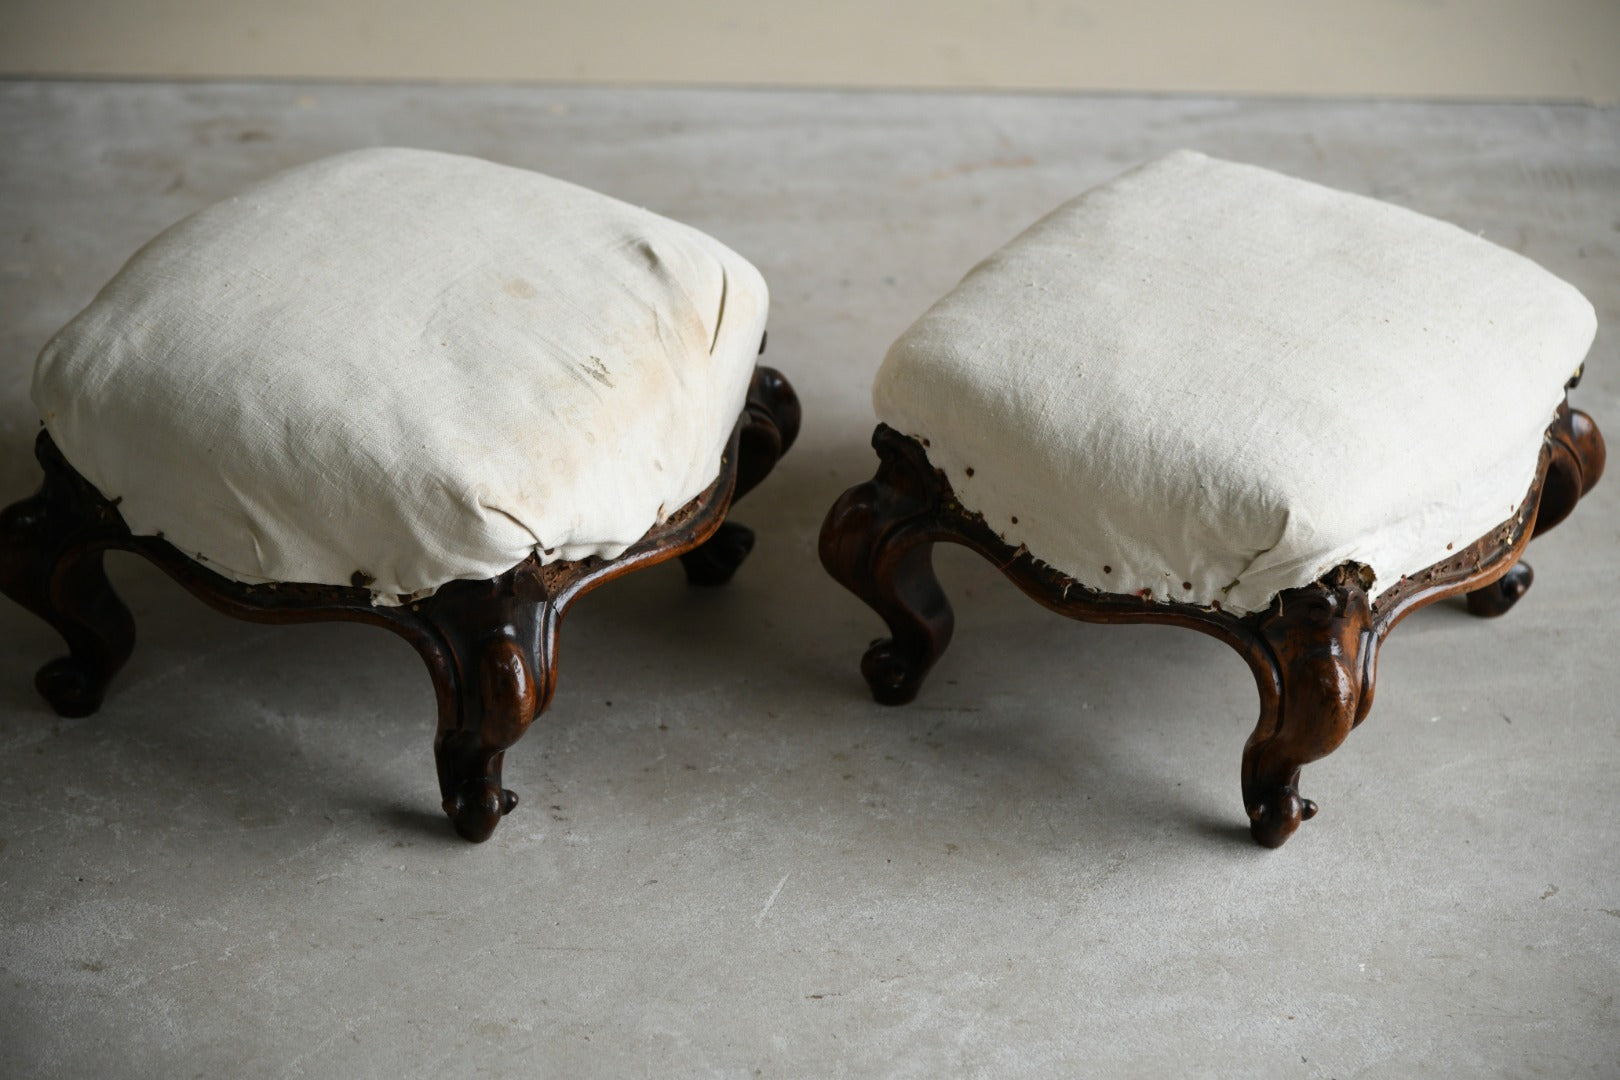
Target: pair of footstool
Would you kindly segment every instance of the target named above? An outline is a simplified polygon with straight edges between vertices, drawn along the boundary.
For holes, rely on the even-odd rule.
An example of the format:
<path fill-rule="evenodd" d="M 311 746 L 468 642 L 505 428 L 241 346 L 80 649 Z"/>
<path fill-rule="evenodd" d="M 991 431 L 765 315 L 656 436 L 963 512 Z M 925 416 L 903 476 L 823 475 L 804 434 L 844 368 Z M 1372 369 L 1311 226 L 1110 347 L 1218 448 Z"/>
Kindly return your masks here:
<path fill-rule="evenodd" d="M 444 808 L 461 836 L 485 840 L 517 800 L 501 783 L 501 760 L 553 695 L 560 618 L 586 590 L 631 570 L 679 556 L 694 584 L 723 584 L 749 552 L 753 535 L 728 518 L 732 501 L 762 480 L 799 431 L 799 404 L 785 378 L 763 365 L 766 285 L 748 262 L 696 230 L 560 181 L 474 159 L 410 150 L 368 150 L 296 168 L 176 225 L 150 244 L 42 352 L 35 374 L 42 490 L 0 515 L 0 588 L 55 626 L 71 653 L 39 670 L 37 687 L 60 714 L 92 713 L 133 646 L 133 622 L 101 571 L 104 550 L 133 549 L 227 614 L 265 621 L 356 619 L 401 633 L 426 659 L 438 696 L 437 764 Z M 885 619 L 892 635 L 868 649 L 861 668 L 880 703 L 908 702 L 951 638 L 952 612 L 930 567 L 933 543 L 960 542 L 990 558 L 1025 592 L 1059 613 L 1091 621 L 1165 621 L 1211 633 L 1239 649 L 1260 683 L 1261 718 L 1243 756 L 1243 795 L 1256 839 L 1276 847 L 1316 808 L 1297 793 L 1300 767 L 1332 751 L 1369 710 L 1378 644 L 1415 607 L 1461 592 L 1478 615 L 1503 613 L 1531 582 L 1519 557 L 1530 537 L 1559 521 L 1602 474 L 1598 429 L 1564 400 L 1594 336 L 1593 310 L 1575 290 L 1519 256 L 1414 212 L 1185 151 L 1145 166 L 1061 207 L 980 265 L 897 341 L 876 377 L 878 475 L 839 498 L 820 533 L 824 567 Z"/>

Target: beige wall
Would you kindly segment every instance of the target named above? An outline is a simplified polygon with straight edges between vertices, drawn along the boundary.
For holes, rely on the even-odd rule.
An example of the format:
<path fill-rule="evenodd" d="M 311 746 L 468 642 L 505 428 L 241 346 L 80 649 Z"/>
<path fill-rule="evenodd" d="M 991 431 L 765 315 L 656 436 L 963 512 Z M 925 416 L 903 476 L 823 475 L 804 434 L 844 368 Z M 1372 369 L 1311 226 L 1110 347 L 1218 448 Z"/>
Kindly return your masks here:
<path fill-rule="evenodd" d="M 1554 99 L 1620 101 L 1620 0 L 1007 0 L 822 0 L 600 0 L 568 3 L 504 0 L 0 0 L 0 72 L 29 75 L 282 77 L 1060 89 Z"/>

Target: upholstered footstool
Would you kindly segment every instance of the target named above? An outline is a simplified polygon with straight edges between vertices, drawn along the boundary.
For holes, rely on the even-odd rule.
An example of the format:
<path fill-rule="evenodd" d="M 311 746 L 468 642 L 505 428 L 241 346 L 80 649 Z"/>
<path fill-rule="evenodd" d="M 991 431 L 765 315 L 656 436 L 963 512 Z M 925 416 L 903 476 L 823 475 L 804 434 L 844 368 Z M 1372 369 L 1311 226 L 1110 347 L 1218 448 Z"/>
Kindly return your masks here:
<path fill-rule="evenodd" d="M 896 341 L 875 379 L 877 475 L 836 502 L 820 535 L 823 565 L 885 620 L 892 635 L 867 649 L 861 668 L 878 702 L 908 702 L 951 638 L 953 613 L 931 569 L 931 545 L 950 540 L 980 552 L 1039 603 L 1086 622 L 1172 622 L 1224 639 L 1246 659 L 1260 687 L 1260 718 L 1242 756 L 1242 792 L 1255 839 L 1278 847 L 1317 807 L 1298 793 L 1300 767 L 1333 751 L 1371 708 L 1377 651 L 1391 628 L 1414 609 L 1461 592 L 1476 615 L 1504 613 L 1532 581 L 1520 557 L 1530 537 L 1560 522 L 1602 473 L 1605 447 L 1593 421 L 1565 403 L 1595 332 L 1594 309 L 1572 288 L 1525 259 L 1454 227 L 1390 205 L 1246 166 L 1181 151 L 1068 202 L 983 262 Z"/>
<path fill-rule="evenodd" d="M 0 589 L 57 628 L 71 652 L 39 670 L 37 688 L 61 715 L 90 714 L 133 647 L 133 621 L 103 575 L 102 552 L 115 547 L 142 554 L 211 606 L 265 623 L 339 619 L 375 624 L 404 636 L 427 662 L 439 705 L 435 749 L 443 806 L 461 836 L 483 841 L 517 800 L 500 782 L 504 753 L 547 706 L 555 687 L 559 621 L 577 597 L 625 572 L 679 556 L 694 583 L 724 583 L 751 548 L 751 532 L 725 520 L 732 501 L 760 481 L 795 438 L 799 405 L 782 375 L 754 363 L 764 341 L 767 287 L 751 264 L 699 231 L 556 179 L 471 158 L 412 150 L 365 150 L 289 170 L 175 225 L 141 250 L 39 356 L 32 395 L 44 421 L 36 452 L 46 475 L 40 492 L 0 516 Z"/>

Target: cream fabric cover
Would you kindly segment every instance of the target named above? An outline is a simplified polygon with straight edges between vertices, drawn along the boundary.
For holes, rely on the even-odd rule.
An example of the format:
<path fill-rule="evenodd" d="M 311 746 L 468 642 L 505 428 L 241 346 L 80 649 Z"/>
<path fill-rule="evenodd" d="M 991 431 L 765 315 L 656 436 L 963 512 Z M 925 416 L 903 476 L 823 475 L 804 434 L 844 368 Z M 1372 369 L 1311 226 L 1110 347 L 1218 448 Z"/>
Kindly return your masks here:
<path fill-rule="evenodd" d="M 1247 612 L 1349 560 L 1372 567 L 1380 590 L 1471 542 L 1511 516 L 1533 479 L 1544 431 L 1595 334 L 1594 308 L 1574 289 L 1526 259 L 1457 228 L 1385 203 L 1183 150 L 1064 204 L 977 267 L 894 343 L 875 381 L 874 402 L 880 420 L 929 444 L 928 453 L 961 497 L 1009 541 L 1090 587 Z"/>
<path fill-rule="evenodd" d="M 546 560 L 615 555 L 711 483 L 744 400 L 766 318 L 767 288 L 753 265 L 693 228 L 556 179 L 467 157 L 401 148 L 343 154 L 282 173 L 169 229 L 136 254 L 95 300 L 45 347 L 36 368 L 33 399 L 66 459 L 119 507 L 136 534 L 158 534 L 235 580 L 350 584 L 359 573 L 385 603 L 458 579 L 496 576 L 540 549 Z"/>

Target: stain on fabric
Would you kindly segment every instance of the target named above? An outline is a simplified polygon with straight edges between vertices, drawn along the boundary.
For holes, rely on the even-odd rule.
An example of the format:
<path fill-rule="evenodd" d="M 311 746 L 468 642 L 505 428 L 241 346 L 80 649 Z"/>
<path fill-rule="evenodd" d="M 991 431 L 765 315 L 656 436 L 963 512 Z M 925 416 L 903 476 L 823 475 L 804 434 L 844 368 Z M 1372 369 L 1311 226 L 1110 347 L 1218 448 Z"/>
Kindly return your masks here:
<path fill-rule="evenodd" d="M 588 363 L 581 365 L 581 369 L 588 375 L 604 386 L 611 388 L 615 386 L 611 373 L 602 360 L 595 356 L 591 356 Z"/>

